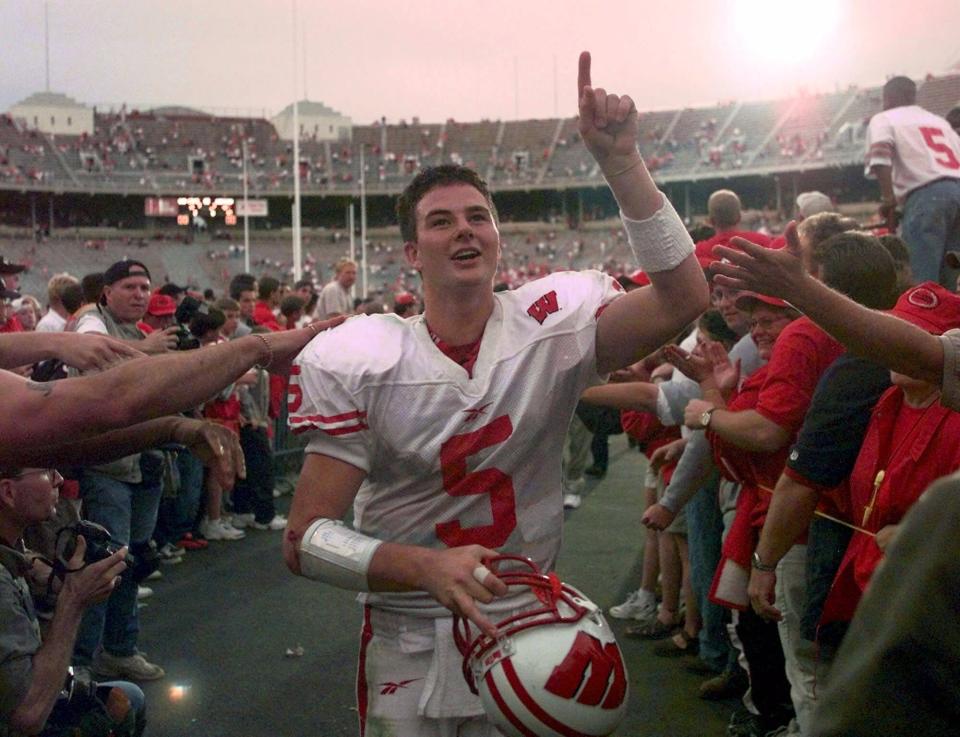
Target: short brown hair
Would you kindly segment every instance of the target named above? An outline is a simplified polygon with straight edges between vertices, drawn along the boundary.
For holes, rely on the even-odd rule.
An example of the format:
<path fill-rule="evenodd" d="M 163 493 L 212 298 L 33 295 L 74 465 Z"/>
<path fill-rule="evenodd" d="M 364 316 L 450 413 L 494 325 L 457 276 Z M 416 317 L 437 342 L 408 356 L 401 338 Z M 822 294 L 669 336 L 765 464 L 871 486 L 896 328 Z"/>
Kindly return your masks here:
<path fill-rule="evenodd" d="M 405 242 L 416 242 L 417 238 L 416 207 L 421 199 L 434 188 L 459 184 L 466 184 L 478 190 L 485 198 L 495 222 L 499 219 L 487 182 L 476 172 L 469 168 L 453 164 L 424 168 L 408 185 L 397 200 L 396 210 L 402 237 Z"/>
<path fill-rule="evenodd" d="M 806 239 L 813 254 L 821 244 L 836 234 L 859 229 L 858 223 L 853 219 L 834 212 L 822 212 L 803 219 L 797 226 L 798 235 Z"/>
<path fill-rule="evenodd" d="M 47 289 L 47 294 L 48 304 L 62 304 L 62 292 L 65 287 L 71 285 L 75 285 L 79 283 L 77 279 L 71 275 L 66 273 L 55 274 L 48 282 Z"/>

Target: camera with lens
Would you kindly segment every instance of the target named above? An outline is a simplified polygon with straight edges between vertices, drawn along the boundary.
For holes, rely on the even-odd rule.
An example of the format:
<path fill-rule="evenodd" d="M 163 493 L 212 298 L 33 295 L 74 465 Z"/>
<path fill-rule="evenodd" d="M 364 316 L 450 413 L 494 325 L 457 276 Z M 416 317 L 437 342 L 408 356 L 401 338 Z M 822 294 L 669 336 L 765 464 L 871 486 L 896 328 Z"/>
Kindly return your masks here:
<path fill-rule="evenodd" d="M 200 345 L 199 339 L 192 335 L 187 327 L 183 325 L 178 325 L 175 335 L 177 340 L 175 349 L 179 351 L 198 349 Z"/>
<path fill-rule="evenodd" d="M 70 526 L 62 528 L 57 535 L 56 548 L 58 562 L 64 564 L 72 558 L 75 551 L 78 536 L 82 535 L 86 542 L 86 548 L 84 556 L 84 564 L 88 565 L 102 560 L 112 555 L 121 549 L 123 545 L 113 540 L 111 533 L 103 526 L 87 520 L 80 520 Z M 128 567 L 133 565 L 134 561 L 133 557 L 128 553 L 125 559 Z"/>
<path fill-rule="evenodd" d="M 86 542 L 86 549 L 84 557 L 84 563 L 89 565 L 109 557 L 125 546 L 113 540 L 112 536 L 106 528 L 96 523 L 81 519 L 72 526 L 73 534 L 73 546 L 75 547 L 77 535 L 82 535 Z M 126 560 L 129 566 L 133 562 L 131 557 L 128 553 Z"/>
<path fill-rule="evenodd" d="M 200 341 L 190 330 L 188 326 L 195 316 L 199 314 L 204 314 L 208 312 L 208 306 L 203 302 L 193 297 L 188 295 L 181 302 L 178 306 L 175 315 L 177 326 L 176 336 L 177 340 L 176 349 L 180 351 L 198 349 L 200 345 Z"/>

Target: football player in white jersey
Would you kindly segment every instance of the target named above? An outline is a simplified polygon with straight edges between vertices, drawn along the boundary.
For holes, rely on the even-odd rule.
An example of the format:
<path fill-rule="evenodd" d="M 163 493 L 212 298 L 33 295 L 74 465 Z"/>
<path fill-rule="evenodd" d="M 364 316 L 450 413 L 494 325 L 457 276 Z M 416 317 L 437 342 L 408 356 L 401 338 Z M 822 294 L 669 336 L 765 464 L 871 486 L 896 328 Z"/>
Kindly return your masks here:
<path fill-rule="evenodd" d="M 652 180 L 637 150 L 637 114 L 633 101 L 591 86 L 589 53 L 581 54 L 578 88 L 581 136 L 616 196 L 632 247 L 652 283 L 626 296 L 613 279 L 596 271 L 554 274 L 510 292 L 492 292 L 501 247 L 496 211 L 486 185 L 475 172 L 454 165 L 422 171 L 400 197 L 398 212 L 408 263 L 422 274 L 425 313 L 407 321 L 393 315 L 359 316 L 312 342 L 296 361 L 290 387 L 290 425 L 310 438 L 284 541 L 284 559 L 294 573 L 366 593 L 358 691 L 361 730 L 393 737 L 499 734 L 485 719 L 478 699 L 467 690 L 451 635 L 451 611 L 494 636 L 494 621 L 525 606 L 483 562 L 502 552 L 530 557 L 545 571 L 553 569 L 563 526 L 560 455 L 578 396 L 588 386 L 656 349 L 708 307 L 708 290 L 683 223 Z M 340 522 L 353 504 L 353 530 Z"/>
<path fill-rule="evenodd" d="M 943 270 L 945 252 L 960 249 L 960 138 L 948 121 L 916 105 L 916 84 L 908 77 L 893 77 L 883 87 L 883 112 L 872 116 L 867 133 L 866 175 L 878 179 L 881 191 L 881 213 L 894 226 L 892 214 L 898 205 L 903 208 L 902 235 L 910 251 L 912 272 L 917 282 L 938 281 L 951 289 L 954 281 Z"/>

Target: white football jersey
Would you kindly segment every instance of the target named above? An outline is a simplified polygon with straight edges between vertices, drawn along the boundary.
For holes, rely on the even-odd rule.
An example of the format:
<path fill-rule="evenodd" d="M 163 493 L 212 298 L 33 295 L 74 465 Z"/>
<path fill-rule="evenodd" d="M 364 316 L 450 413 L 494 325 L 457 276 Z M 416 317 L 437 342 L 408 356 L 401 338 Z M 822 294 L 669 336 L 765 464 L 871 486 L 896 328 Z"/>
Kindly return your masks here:
<path fill-rule="evenodd" d="M 874 165 L 891 165 L 895 198 L 902 204 L 910 191 L 941 178 L 960 178 L 960 138 L 946 120 L 916 105 L 893 108 L 874 115 L 870 122 L 867 133 L 866 174 L 871 177 L 870 168 Z"/>
<path fill-rule="evenodd" d="M 495 307 L 484 331 L 472 378 L 435 346 L 422 316 L 406 320 L 394 315 L 359 316 L 316 337 L 297 358 L 291 378 L 289 423 L 293 432 L 310 434 L 307 452 L 329 455 L 368 472 L 354 503 L 354 528 L 380 540 L 435 548 L 477 544 L 533 559 L 545 572 L 553 568 L 560 545 L 563 516 L 561 484 L 561 450 L 579 397 L 585 388 L 603 381 L 596 371 L 596 324 L 600 310 L 623 292 L 615 280 L 597 271 L 558 273 L 495 296 Z M 425 592 L 365 594 L 367 603 L 392 611 L 415 612 L 423 616 L 443 616 L 450 613 Z"/>

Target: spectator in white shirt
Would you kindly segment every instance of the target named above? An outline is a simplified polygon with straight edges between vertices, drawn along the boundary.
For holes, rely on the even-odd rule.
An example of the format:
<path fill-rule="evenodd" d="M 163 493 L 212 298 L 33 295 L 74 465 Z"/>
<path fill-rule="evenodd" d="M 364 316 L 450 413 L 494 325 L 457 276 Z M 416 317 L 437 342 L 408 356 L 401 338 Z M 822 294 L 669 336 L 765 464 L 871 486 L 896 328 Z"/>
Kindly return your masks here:
<path fill-rule="evenodd" d="M 318 317 L 327 318 L 340 315 L 349 315 L 353 313 L 353 299 L 350 291 L 356 280 L 357 272 L 357 264 L 349 259 L 342 259 L 335 265 L 335 279 L 323 287 L 320 293 L 318 309 Z"/>
<path fill-rule="evenodd" d="M 66 273 L 53 275 L 48 283 L 48 311 L 40 320 L 35 328 L 39 332 L 62 332 L 71 313 L 64 307 L 62 297 L 63 291 L 67 286 L 80 284 L 76 278 Z"/>

